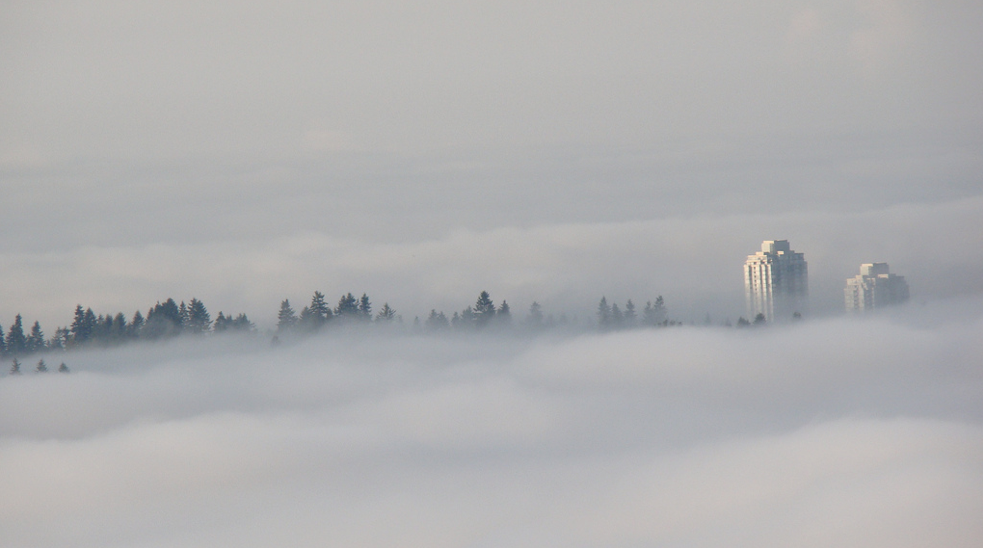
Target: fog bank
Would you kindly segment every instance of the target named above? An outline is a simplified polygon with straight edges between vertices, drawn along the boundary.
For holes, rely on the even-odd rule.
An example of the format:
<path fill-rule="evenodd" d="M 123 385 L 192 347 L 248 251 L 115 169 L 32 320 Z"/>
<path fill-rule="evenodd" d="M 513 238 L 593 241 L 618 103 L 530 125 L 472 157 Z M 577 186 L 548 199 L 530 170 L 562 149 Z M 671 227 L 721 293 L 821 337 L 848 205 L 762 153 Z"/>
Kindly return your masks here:
<path fill-rule="evenodd" d="M 3 546 L 212 546 L 216 545 L 369 546 L 598 546 L 789 546 L 977 546 L 982 539 L 980 490 L 983 485 L 983 345 L 978 338 L 983 322 L 978 311 L 960 321 L 834 320 L 763 329 L 681 328 L 559 338 L 325 336 L 271 349 L 262 342 L 186 342 L 70 354 L 73 373 L 0 377 L 0 541 Z"/>

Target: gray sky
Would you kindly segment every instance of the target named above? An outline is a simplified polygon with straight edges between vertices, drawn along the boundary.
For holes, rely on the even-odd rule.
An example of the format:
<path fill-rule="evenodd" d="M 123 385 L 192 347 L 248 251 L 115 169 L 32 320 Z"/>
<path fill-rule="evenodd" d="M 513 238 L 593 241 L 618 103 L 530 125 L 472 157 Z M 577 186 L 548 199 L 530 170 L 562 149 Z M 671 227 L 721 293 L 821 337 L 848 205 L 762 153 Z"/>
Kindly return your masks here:
<path fill-rule="evenodd" d="M 983 6 L 974 1 L 522 2 L 86 2 L 4 2 L 0 34 L 0 324 L 7 326 L 17 311 L 53 331 L 79 302 L 103 312 L 144 309 L 158 299 L 199 297 L 214 311 L 244 311 L 262 325 L 271 321 L 281 298 L 302 304 L 316 288 L 330 296 L 363 291 L 411 316 L 436 308 L 459 311 L 483 289 L 523 310 L 534 298 L 556 311 L 588 311 L 601 295 L 644 302 L 661 293 L 680 318 L 733 317 L 743 313 L 740 263 L 765 239 L 786 238 L 809 260 L 814 312 L 833 313 L 840 305 L 842 283 L 862 262 L 885 261 L 908 279 L 917 300 L 983 292 L 983 36 Z"/>

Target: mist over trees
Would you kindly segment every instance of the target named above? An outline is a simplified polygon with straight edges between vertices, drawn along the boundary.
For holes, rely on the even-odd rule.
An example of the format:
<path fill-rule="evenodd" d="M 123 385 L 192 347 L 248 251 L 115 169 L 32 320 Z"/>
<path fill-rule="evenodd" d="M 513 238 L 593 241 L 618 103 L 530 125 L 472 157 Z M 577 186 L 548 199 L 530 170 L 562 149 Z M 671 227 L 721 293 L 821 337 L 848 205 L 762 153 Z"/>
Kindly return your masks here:
<path fill-rule="evenodd" d="M 0 356 L 15 358 L 45 352 L 64 351 L 92 347 L 106 348 L 136 341 L 159 341 L 185 335 L 192 336 L 214 335 L 229 332 L 255 332 L 255 327 L 245 314 L 227 315 L 220 311 L 214 322 L 204 302 L 196 298 L 178 303 L 171 297 L 163 302 L 159 301 L 144 314 L 137 309 L 129 320 L 123 312 L 98 314 L 80 304 L 75 307 L 72 321 L 69 325 L 56 328 L 51 337 L 47 339 L 39 322 L 35 321 L 26 335 L 21 314 L 16 315 L 5 336 L 0 337 Z M 42 360 L 35 369 L 38 373 L 50 371 Z M 18 361 L 11 373 L 20 372 L 20 366 Z M 63 363 L 58 370 L 67 373 L 68 368 Z"/>
<path fill-rule="evenodd" d="M 283 300 L 276 315 L 275 328 L 266 332 L 277 339 L 307 336 L 331 329 L 400 329 L 423 333 L 468 333 L 491 332 L 533 335 L 557 328 L 596 329 L 604 331 L 677 325 L 666 317 L 666 308 L 662 296 L 646 303 L 640 315 L 631 299 L 620 305 L 602 297 L 597 307 L 596 322 L 577 323 L 562 313 L 558 318 L 545 312 L 542 305 L 534 301 L 522 317 L 514 320 L 512 309 L 506 299 L 496 303 L 488 291 L 481 291 L 473 303 L 449 314 L 434 307 L 424 319 L 417 317 L 407 326 L 402 317 L 387 301 L 376 312 L 370 295 L 347 292 L 341 295 L 332 309 L 324 293 L 315 290 L 308 303 L 298 313 L 288 299 Z M 140 341 L 152 342 L 169 340 L 181 336 L 193 337 L 218 336 L 231 333 L 258 334 L 257 328 L 244 313 L 230 314 L 220 311 L 213 317 L 204 302 L 193 296 L 189 301 L 177 301 L 173 298 L 158 301 L 144 313 L 137 309 L 129 318 L 122 312 L 97 314 L 92 308 L 76 304 L 70 325 L 57 327 L 48 339 L 39 322 L 35 320 L 26 333 L 24 318 L 18 313 L 6 331 L 0 325 L 0 357 L 15 358 L 48 352 L 59 352 L 92 347 L 105 348 Z M 10 374 L 21 373 L 20 362 L 15 362 Z M 35 370 L 42 373 L 49 370 L 43 362 Z M 60 367 L 59 371 L 66 372 L 68 367 Z"/>

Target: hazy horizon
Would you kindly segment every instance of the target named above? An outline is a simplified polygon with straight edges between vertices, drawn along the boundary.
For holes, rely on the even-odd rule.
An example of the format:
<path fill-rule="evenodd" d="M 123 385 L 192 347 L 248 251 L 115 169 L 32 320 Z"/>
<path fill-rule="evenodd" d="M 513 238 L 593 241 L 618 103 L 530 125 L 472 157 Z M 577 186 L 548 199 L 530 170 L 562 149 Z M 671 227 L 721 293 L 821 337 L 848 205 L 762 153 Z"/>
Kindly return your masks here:
<path fill-rule="evenodd" d="M 971 2 L 930 2 L 911 0 L 728 3 L 714 0 L 691 4 L 518 2 L 338 3 L 140 3 L 101 1 L 86 4 L 11 2 L 0 21 L 0 186 L 0 260 L 0 326 L 20 313 L 51 330 L 68 322 L 75 304 L 129 315 L 163 298 L 201 299 L 213 310 L 242 312 L 268 326 L 281 300 L 366 292 L 411 317 L 436 309 L 460 310 L 484 289 L 524 311 L 534 299 L 557 313 L 589 313 L 599 298 L 644 301 L 662 295 L 680 320 L 743 315 L 741 264 L 765 239 L 785 239 L 809 261 L 813 313 L 837 313 L 842 285 L 865 262 L 884 262 L 909 279 L 914 300 L 944 299 L 983 292 L 980 221 L 983 215 L 983 67 L 975 62 L 983 7 Z"/>

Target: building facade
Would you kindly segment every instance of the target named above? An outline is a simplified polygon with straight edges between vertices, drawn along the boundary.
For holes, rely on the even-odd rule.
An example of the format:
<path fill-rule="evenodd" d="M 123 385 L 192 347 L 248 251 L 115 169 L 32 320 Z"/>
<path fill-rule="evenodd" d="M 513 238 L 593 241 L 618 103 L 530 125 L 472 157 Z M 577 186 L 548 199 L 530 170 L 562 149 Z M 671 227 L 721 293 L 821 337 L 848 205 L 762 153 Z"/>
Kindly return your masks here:
<path fill-rule="evenodd" d="M 903 303 L 909 299 L 909 289 L 904 277 L 889 272 L 889 266 L 885 263 L 868 263 L 861 265 L 859 275 L 847 280 L 845 290 L 845 307 L 848 312 L 866 312 L 876 309 Z"/>
<path fill-rule="evenodd" d="M 805 313 L 808 299 L 808 277 L 807 264 L 802 253 L 792 251 L 787 240 L 771 240 L 762 242 L 762 249 L 753 255 L 749 255 L 744 266 L 747 310 L 750 318 L 754 319 L 758 314 L 762 314 L 767 321 L 788 321 L 797 313 Z"/>

